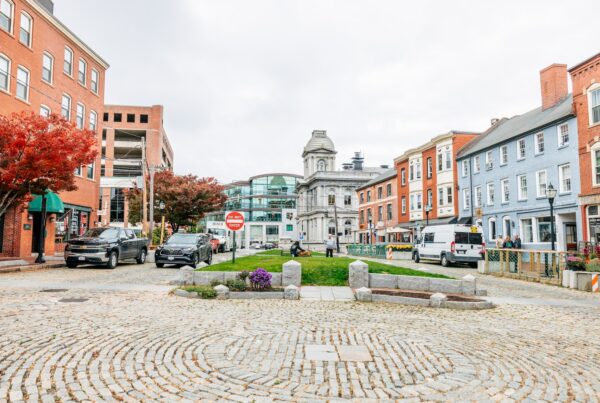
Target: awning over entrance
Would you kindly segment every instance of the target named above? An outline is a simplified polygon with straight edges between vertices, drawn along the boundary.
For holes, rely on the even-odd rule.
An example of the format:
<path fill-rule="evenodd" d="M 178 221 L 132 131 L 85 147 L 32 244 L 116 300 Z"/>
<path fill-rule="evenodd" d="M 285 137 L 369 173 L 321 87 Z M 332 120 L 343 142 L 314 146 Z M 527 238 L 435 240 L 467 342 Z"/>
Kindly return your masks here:
<path fill-rule="evenodd" d="M 438 225 L 449 224 L 453 224 L 457 223 L 457 218 L 455 217 L 447 217 L 449 218 L 434 219 L 430 219 L 429 221 L 429 225 Z"/>
<path fill-rule="evenodd" d="M 458 219 L 458 224 L 471 224 L 472 222 L 471 217 L 462 217 Z"/>
<path fill-rule="evenodd" d="M 60 214 L 64 213 L 64 205 L 62 201 L 59 196 L 55 193 L 47 190 L 46 195 L 46 211 L 50 214 L 55 213 Z M 42 208 L 42 195 L 36 197 L 29 203 L 28 210 L 30 212 L 41 212 Z"/>

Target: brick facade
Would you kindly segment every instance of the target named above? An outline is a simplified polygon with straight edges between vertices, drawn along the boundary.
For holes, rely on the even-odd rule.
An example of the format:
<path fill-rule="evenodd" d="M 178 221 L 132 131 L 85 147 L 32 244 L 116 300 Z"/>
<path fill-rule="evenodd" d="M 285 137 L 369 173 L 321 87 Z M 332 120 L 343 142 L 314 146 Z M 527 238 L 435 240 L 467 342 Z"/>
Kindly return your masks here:
<path fill-rule="evenodd" d="M 397 241 L 396 234 L 392 232 L 394 227 L 398 224 L 398 201 L 397 176 L 394 168 L 390 172 L 384 172 L 381 176 L 377 177 L 363 186 L 357 189 L 357 193 L 359 202 L 359 233 L 362 243 L 369 242 L 370 233 L 368 224 L 368 212 L 371 211 L 373 228 L 371 229 L 376 231 L 376 242 L 392 242 Z M 369 192 L 370 196 L 370 201 L 366 199 Z M 381 217 L 378 215 L 381 210 Z"/>
<path fill-rule="evenodd" d="M 5 91 L 0 88 L 0 113 L 5 115 L 24 110 L 30 110 L 40 114 L 43 107 L 53 113 L 60 113 L 64 94 L 70 97 L 70 120 L 77 121 L 78 104 L 84 107 L 83 116 L 84 127 L 90 128 L 90 117 L 95 113 L 99 145 L 100 141 L 100 119 L 104 104 L 104 88 L 105 74 L 108 64 L 55 18 L 52 13 L 33 0 L 15 0 L 12 12 L 12 22 L 10 32 L 0 28 L 0 56 L 9 61 L 10 65 L 9 88 Z M 93 174 L 88 178 L 87 167 L 83 167 L 80 176 L 76 178 L 77 191 L 59 193 L 60 197 L 67 206 L 81 213 L 76 224 L 76 232 L 97 224 L 96 206 L 99 195 L 100 156 L 92 169 Z M 32 251 L 33 223 L 24 205 L 17 207 L 8 213 L 4 219 L 4 227 L 2 247 L 2 256 L 30 256 Z M 46 253 L 51 254 L 62 248 L 55 245 L 55 234 L 57 217 L 50 215 L 47 222 Z M 29 72 L 28 95 L 23 99 L 17 98 L 17 78 L 19 69 Z M 21 15 L 30 16 L 32 23 L 30 44 L 20 42 Z M 42 68 L 44 54 L 53 60 L 50 80 L 44 80 Z M 65 48 L 72 52 L 71 75 L 64 72 Z M 85 64 L 84 85 L 78 81 L 80 59 Z M 92 75 L 98 73 L 95 82 L 96 91 L 92 91 Z M 69 231 L 72 223 L 70 220 L 64 230 Z"/>

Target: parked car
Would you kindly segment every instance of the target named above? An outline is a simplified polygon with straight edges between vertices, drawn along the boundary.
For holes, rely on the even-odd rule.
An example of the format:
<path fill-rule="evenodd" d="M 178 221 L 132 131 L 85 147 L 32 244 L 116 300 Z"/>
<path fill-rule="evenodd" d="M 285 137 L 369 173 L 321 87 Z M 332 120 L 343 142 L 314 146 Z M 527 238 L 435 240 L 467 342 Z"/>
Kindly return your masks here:
<path fill-rule="evenodd" d="M 475 226 L 455 224 L 449 224 L 447 225 L 428 226 L 424 228 L 418 241 L 413 250 L 413 260 L 417 263 L 422 260 L 433 260 L 441 263 L 445 267 L 455 263 L 467 263 L 472 267 L 477 267 L 477 262 L 482 259 L 485 248 L 481 227 Z"/>
<path fill-rule="evenodd" d="M 138 238 L 133 230 L 113 227 L 106 227 L 89 229 L 82 237 L 68 241 L 65 250 L 64 255 L 67 267 L 74 268 L 81 264 L 104 264 L 110 269 L 114 269 L 118 263 L 125 260 L 134 259 L 139 264 L 143 264 L 147 256 L 149 241 L 147 238 Z"/>
<path fill-rule="evenodd" d="M 202 261 L 209 265 L 212 263 L 212 247 L 210 241 L 210 237 L 206 234 L 190 233 L 186 234 L 182 233 L 175 233 L 165 243 L 157 248 L 155 252 L 155 265 L 160 268 L 167 264 L 174 264 L 178 266 L 189 265 L 195 267 Z"/>

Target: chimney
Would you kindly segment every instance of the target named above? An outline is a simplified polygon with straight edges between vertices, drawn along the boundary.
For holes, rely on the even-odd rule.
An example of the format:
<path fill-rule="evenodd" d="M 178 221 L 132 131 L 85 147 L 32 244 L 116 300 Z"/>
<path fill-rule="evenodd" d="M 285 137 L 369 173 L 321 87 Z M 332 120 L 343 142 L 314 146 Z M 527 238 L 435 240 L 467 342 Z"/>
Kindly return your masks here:
<path fill-rule="evenodd" d="M 492 118 L 491 121 L 491 126 L 493 126 L 497 124 L 500 120 L 499 118 Z"/>
<path fill-rule="evenodd" d="M 361 154 L 360 152 L 355 152 L 355 154 L 353 158 L 352 157 L 352 161 L 354 168 L 354 170 L 359 171 L 363 170 L 363 167 L 364 159 Z"/>
<path fill-rule="evenodd" d="M 540 71 L 541 92 L 542 100 L 542 110 L 545 110 L 554 106 L 568 95 L 568 87 L 567 64 L 553 64 Z"/>

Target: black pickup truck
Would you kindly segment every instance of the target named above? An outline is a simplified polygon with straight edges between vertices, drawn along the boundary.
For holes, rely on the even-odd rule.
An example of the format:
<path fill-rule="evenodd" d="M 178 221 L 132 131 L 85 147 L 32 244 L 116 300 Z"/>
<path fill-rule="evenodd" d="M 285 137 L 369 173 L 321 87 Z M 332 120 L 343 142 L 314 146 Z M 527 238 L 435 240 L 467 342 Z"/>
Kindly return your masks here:
<path fill-rule="evenodd" d="M 81 237 L 69 241 L 66 247 L 64 256 L 68 268 L 74 268 L 81 264 L 103 264 L 110 269 L 114 269 L 120 261 L 131 259 L 135 259 L 138 264 L 143 264 L 146 259 L 148 251 L 149 240 L 145 238 L 138 238 L 133 230 L 113 227 L 105 227 L 103 228 L 94 228 L 89 230 Z"/>

